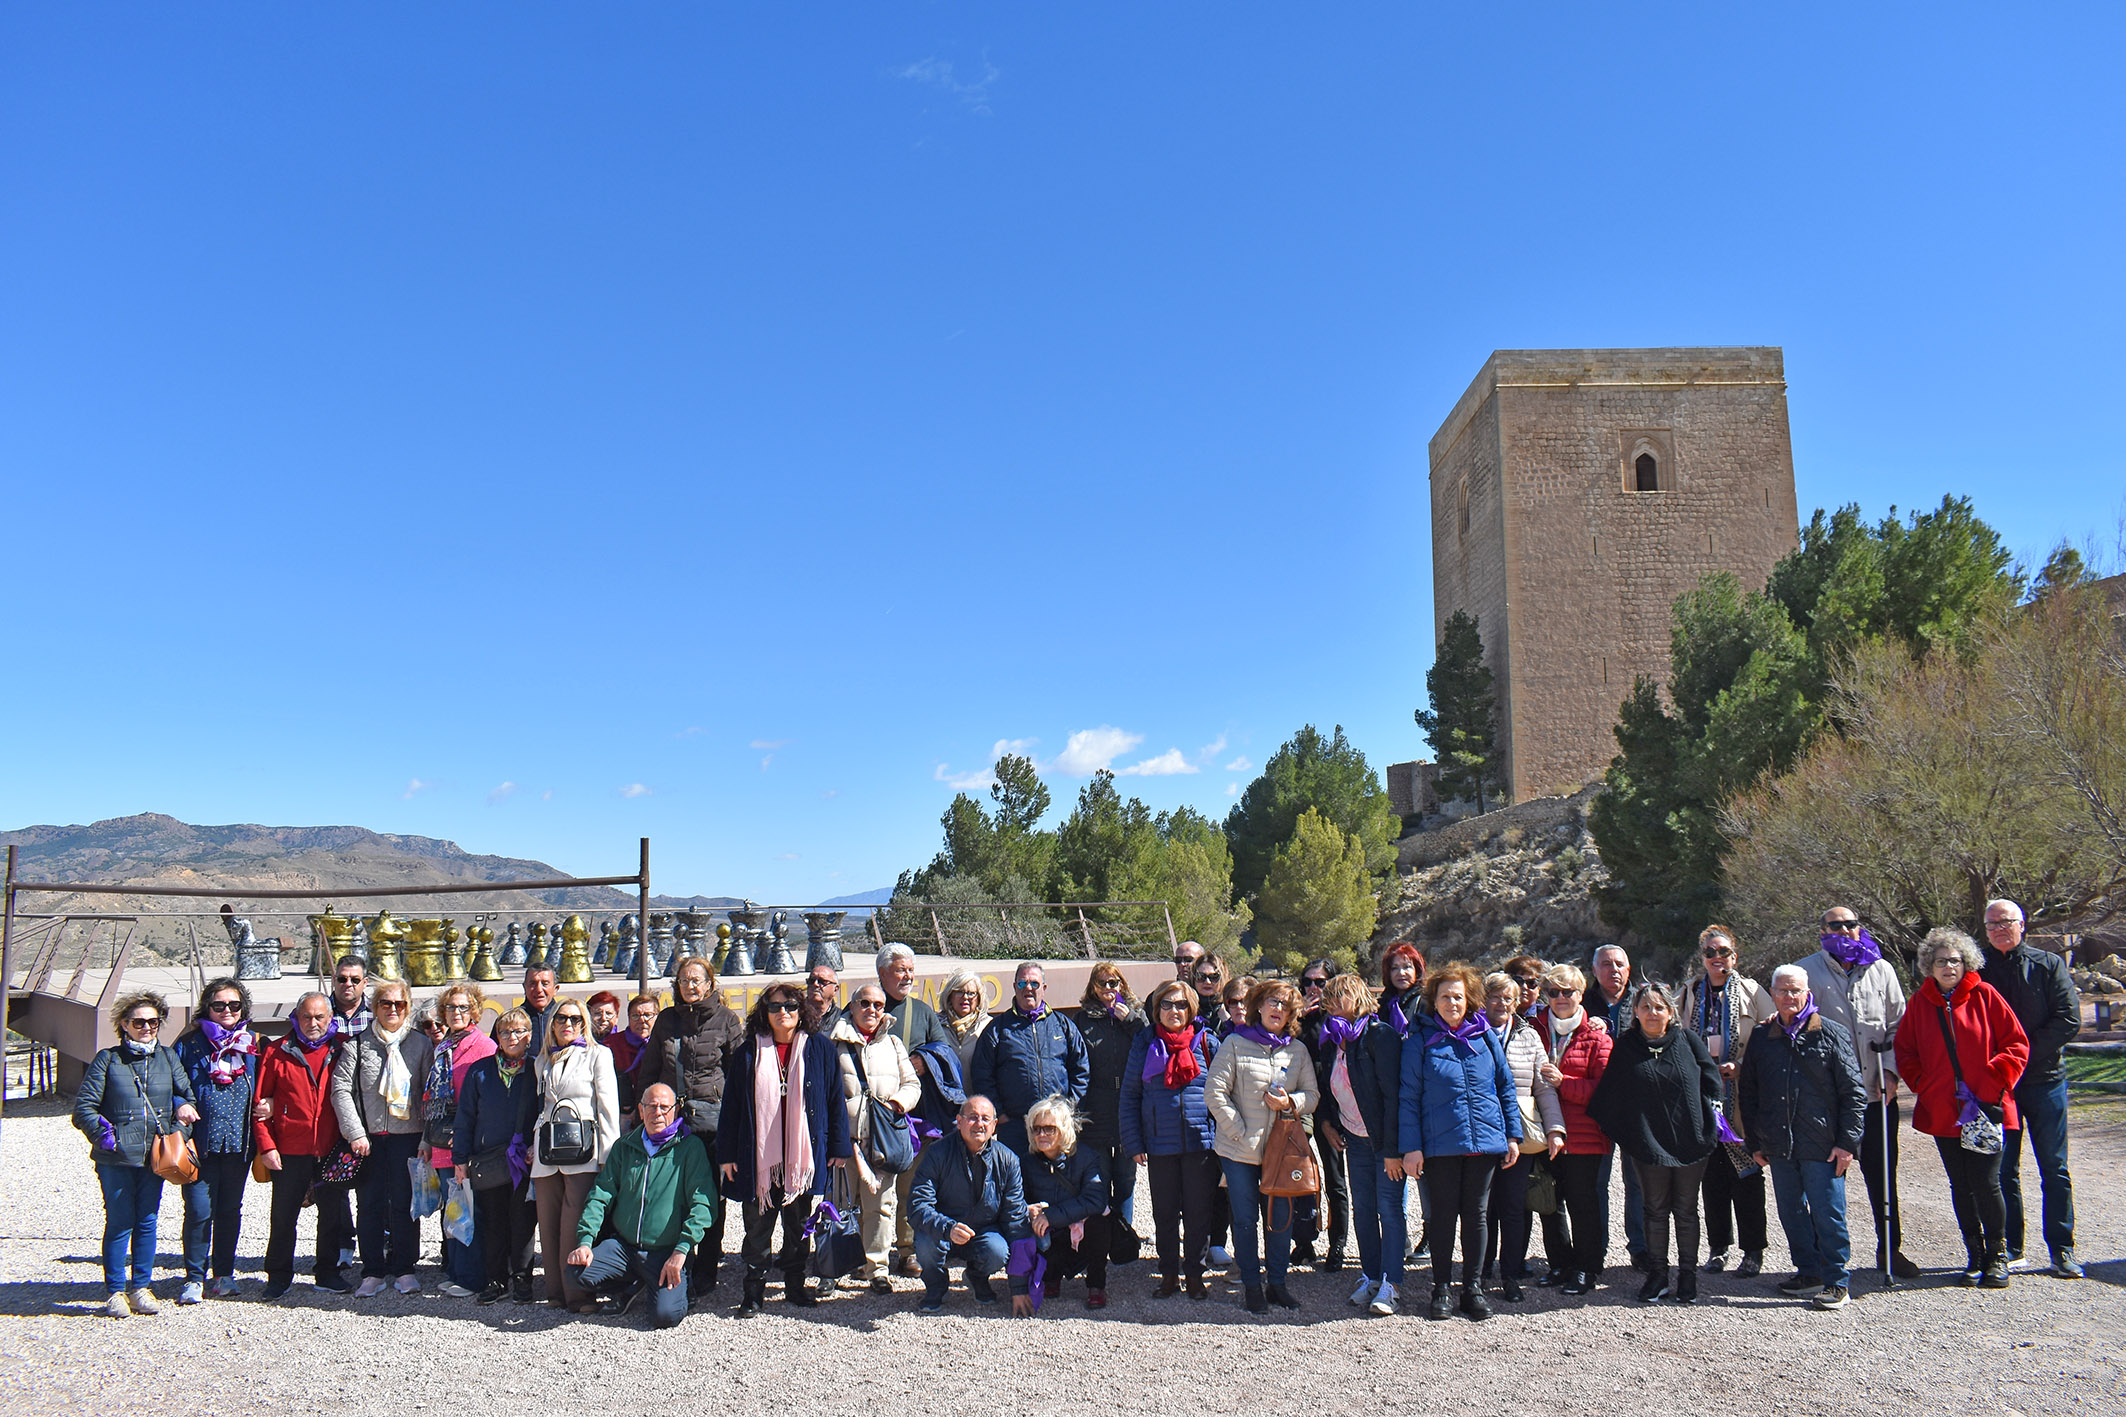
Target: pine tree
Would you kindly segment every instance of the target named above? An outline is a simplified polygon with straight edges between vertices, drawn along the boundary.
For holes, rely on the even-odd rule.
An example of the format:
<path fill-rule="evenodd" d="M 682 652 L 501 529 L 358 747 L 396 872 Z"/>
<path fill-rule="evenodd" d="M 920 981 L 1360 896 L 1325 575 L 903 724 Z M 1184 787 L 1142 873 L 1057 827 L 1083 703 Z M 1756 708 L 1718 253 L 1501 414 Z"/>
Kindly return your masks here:
<path fill-rule="evenodd" d="M 1486 810 L 1486 788 L 1496 789 L 1500 782 L 1492 672 L 1485 664 L 1478 622 L 1465 611 L 1456 610 L 1445 625 L 1435 661 L 1426 678 L 1430 708 L 1416 710 L 1415 721 L 1425 730 L 1439 767 L 1438 790 L 1448 800 L 1474 800 L 1480 812 Z"/>

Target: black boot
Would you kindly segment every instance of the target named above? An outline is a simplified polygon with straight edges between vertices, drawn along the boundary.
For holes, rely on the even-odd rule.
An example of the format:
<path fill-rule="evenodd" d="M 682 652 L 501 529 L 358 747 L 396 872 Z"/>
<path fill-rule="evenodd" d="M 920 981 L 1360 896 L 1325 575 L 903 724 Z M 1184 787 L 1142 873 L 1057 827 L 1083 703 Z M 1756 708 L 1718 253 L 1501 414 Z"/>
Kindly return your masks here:
<path fill-rule="evenodd" d="M 809 1286 L 807 1276 L 802 1269 L 784 1271 L 784 1297 L 786 1302 L 797 1306 L 806 1307 L 817 1306 L 819 1299 Z"/>
<path fill-rule="evenodd" d="M 1266 1297 L 1269 1303 L 1288 1310 L 1295 1310 L 1301 1307 L 1300 1302 L 1291 1295 L 1284 1284 L 1271 1284 L 1267 1286 Z"/>
<path fill-rule="evenodd" d="M 1645 1278 L 1637 1297 L 1641 1303 L 1656 1303 L 1667 1294 L 1669 1286 L 1669 1270 L 1667 1266 L 1649 1262 L 1645 1271 Z"/>
<path fill-rule="evenodd" d="M 736 1311 L 737 1317 L 748 1318 L 761 1313 L 764 1307 L 767 1278 L 767 1269 L 748 1266 L 743 1282 L 741 1302 Z"/>
<path fill-rule="evenodd" d="M 1429 1318 L 1433 1320 L 1445 1320 L 1452 1317 L 1455 1305 L 1454 1295 L 1446 1283 L 1436 1283 L 1433 1289 L 1428 1312 Z"/>
<path fill-rule="evenodd" d="M 1459 1307 L 1462 1314 L 1473 1321 L 1483 1321 L 1492 1317 L 1493 1311 L 1487 1299 L 1479 1287 L 1465 1284 L 1461 1291 Z"/>
<path fill-rule="evenodd" d="M 1263 1287 L 1259 1285 L 1245 1285 L 1244 1290 L 1244 1301 L 1246 1312 L 1253 1314 L 1263 1314 L 1268 1312 L 1268 1303 Z"/>
<path fill-rule="evenodd" d="M 1673 1300 L 1678 1305 L 1693 1304 L 1697 1296 L 1698 1284 L 1698 1276 L 1695 1268 L 1686 1266 L 1678 1269 Z"/>
<path fill-rule="evenodd" d="M 1523 1302 L 1525 1297 L 1521 1284 L 1514 1278 L 1509 1276 L 1502 1281 L 1501 1296 L 1504 1301 L 1514 1303 Z"/>

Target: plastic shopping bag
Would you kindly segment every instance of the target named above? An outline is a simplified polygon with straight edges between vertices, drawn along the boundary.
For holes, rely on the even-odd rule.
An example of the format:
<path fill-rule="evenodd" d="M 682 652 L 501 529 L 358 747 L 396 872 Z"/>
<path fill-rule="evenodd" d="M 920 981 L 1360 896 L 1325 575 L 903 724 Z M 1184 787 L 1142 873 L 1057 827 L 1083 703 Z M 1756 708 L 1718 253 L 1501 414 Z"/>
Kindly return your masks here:
<path fill-rule="evenodd" d="M 412 1183 L 411 1215 L 416 1220 L 423 1219 L 441 1209 L 444 1203 L 444 1190 L 437 1172 L 423 1159 L 415 1156 L 407 1161 Z"/>
<path fill-rule="evenodd" d="M 447 1185 L 446 1198 L 443 1210 L 445 1235 L 468 1247 L 475 1242 L 475 1223 L 472 1191 L 469 1183 L 453 1179 Z"/>

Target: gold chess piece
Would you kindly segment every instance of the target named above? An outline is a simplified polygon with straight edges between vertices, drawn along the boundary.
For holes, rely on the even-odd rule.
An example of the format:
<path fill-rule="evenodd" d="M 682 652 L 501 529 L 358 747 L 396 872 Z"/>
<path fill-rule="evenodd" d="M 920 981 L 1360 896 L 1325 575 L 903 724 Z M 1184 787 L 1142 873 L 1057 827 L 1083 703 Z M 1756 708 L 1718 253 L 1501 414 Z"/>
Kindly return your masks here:
<path fill-rule="evenodd" d="M 503 980 L 503 974 L 497 965 L 492 947 L 495 937 L 492 928 L 483 925 L 467 928 L 468 956 L 465 972 L 467 977 L 478 982 L 497 982 Z"/>
<path fill-rule="evenodd" d="M 589 950 L 590 930 L 580 914 L 572 914 L 557 928 L 559 960 L 556 969 L 557 982 L 563 984 L 578 984 L 592 982 L 593 976 Z"/>
<path fill-rule="evenodd" d="M 401 951 L 408 934 L 404 926 L 385 909 L 368 923 L 370 957 L 369 974 L 376 979 L 388 981 L 401 981 L 404 977 L 401 961 Z"/>

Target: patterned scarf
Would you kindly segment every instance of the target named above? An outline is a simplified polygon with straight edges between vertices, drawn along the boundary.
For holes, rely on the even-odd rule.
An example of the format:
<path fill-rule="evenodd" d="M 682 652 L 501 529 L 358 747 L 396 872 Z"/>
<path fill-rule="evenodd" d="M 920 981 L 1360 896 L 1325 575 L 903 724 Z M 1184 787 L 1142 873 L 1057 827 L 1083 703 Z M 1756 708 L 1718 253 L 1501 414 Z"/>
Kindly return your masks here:
<path fill-rule="evenodd" d="M 456 1038 L 448 1037 L 436 1045 L 432 1064 L 427 1083 L 427 1096 L 424 1112 L 424 1120 L 438 1120 L 455 1111 L 455 1099 L 452 1087 L 452 1057 L 457 1041 L 465 1035 L 461 1033 Z"/>
<path fill-rule="evenodd" d="M 260 1051 L 258 1040 L 246 1024 L 233 1029 L 226 1028 L 210 1018 L 201 1018 L 200 1023 L 201 1032 L 213 1049 L 207 1061 L 210 1077 L 217 1086 L 229 1086 L 243 1076 L 246 1067 L 245 1058 Z"/>

